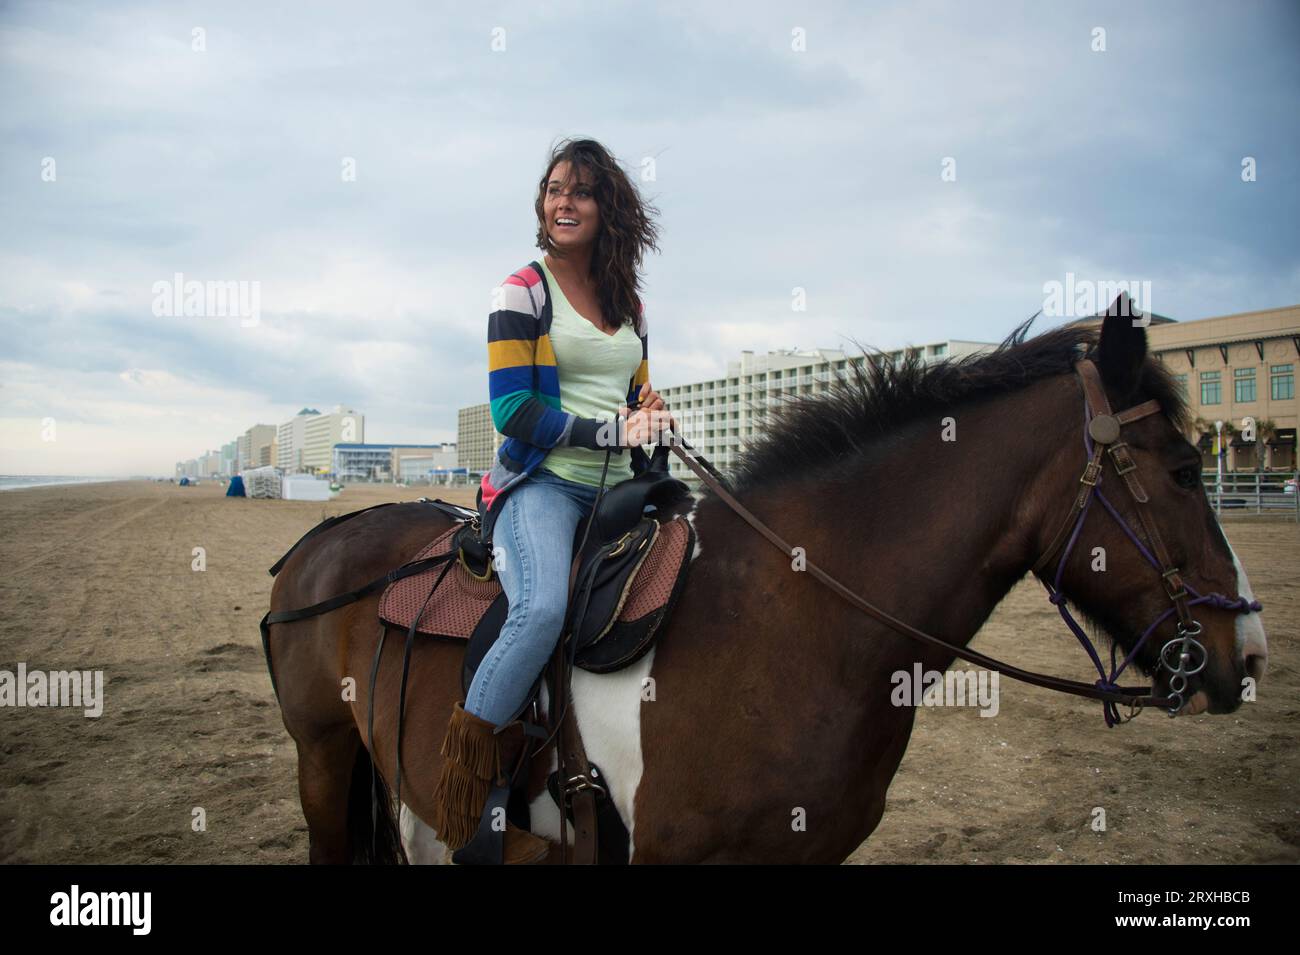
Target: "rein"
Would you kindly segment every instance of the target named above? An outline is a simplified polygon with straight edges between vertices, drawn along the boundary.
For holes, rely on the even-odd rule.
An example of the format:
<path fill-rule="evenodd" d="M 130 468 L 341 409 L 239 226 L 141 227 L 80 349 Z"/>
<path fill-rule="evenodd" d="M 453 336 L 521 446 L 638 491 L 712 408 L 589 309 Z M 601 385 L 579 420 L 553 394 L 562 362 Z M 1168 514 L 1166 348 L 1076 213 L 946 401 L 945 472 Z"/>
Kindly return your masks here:
<path fill-rule="evenodd" d="M 1197 639 L 1202 627 L 1192 618 L 1189 606 L 1204 603 L 1246 614 L 1263 608 L 1259 602 L 1213 594 L 1201 595 L 1185 584 L 1177 568 L 1169 561 L 1165 547 L 1147 510 L 1148 497 L 1136 474 L 1136 464 L 1120 437 L 1122 426 L 1162 410 L 1155 400 L 1112 415 L 1095 364 L 1088 358 L 1074 364 L 1085 394 L 1084 440 L 1089 460 L 1080 479 L 1081 488 L 1048 549 L 1032 567 L 1037 573 L 1069 538 L 1048 595 L 1095 664 L 1101 677 L 1091 684 L 1024 670 L 915 628 L 866 601 L 804 556 L 805 570 L 852 605 L 902 635 L 939 648 L 963 660 L 1029 684 L 1102 702 L 1107 726 L 1131 719 L 1146 706 L 1165 707 L 1172 717 L 1183 707 L 1188 678 L 1205 667 L 1208 653 Z M 1112 672 L 1107 676 L 1094 646 L 1069 613 L 1060 585 L 1064 566 L 1078 538 L 1093 498 L 1097 497 L 1147 561 L 1159 571 L 1172 606 L 1152 622 L 1120 666 L 1114 666 L 1115 649 L 1112 645 Z M 1170 696 L 1155 696 L 1152 687 L 1122 687 L 1115 682 L 1159 624 L 1176 612 L 1179 617 L 1176 637 L 1165 644 L 1160 655 L 1161 666 L 1170 671 Z M 670 449 L 735 512 L 788 557 L 794 557 L 794 549 L 724 488 L 721 477 L 681 436 L 671 435 Z M 1102 473 L 1102 456 L 1107 450 L 1133 501 L 1151 547 L 1146 547 L 1098 488 Z M 1130 715 L 1122 720 L 1117 709 L 1121 704 L 1130 708 Z M 681 445 L 696 454 L 694 458 L 683 451 Z"/>

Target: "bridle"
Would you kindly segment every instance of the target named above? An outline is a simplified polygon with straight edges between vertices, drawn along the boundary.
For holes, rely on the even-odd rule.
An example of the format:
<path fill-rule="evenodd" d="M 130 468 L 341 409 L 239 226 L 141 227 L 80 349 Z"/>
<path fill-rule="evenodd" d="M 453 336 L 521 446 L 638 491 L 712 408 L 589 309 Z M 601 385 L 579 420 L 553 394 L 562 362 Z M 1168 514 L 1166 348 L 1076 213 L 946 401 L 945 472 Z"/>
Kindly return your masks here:
<path fill-rule="evenodd" d="M 1234 599 L 1215 593 L 1202 595 L 1184 581 L 1179 569 L 1173 563 L 1149 511 L 1149 496 L 1141 483 L 1127 444 L 1120 439 L 1123 426 L 1161 411 L 1158 401 L 1150 400 L 1113 415 L 1096 366 L 1090 359 L 1082 359 L 1074 365 L 1085 394 L 1084 448 L 1088 461 L 1080 480 L 1080 488 L 1073 505 L 1049 545 L 1031 569 L 1038 575 L 1065 543 L 1052 583 L 1041 577 L 1052 602 L 1087 653 L 1099 673 L 1098 688 L 1114 689 L 1117 677 L 1130 665 L 1157 627 L 1171 615 L 1177 613 L 1176 636 L 1163 645 L 1159 658 L 1162 668 L 1170 671 L 1168 699 L 1145 699 L 1140 705 L 1165 705 L 1173 717 L 1186 702 L 1187 678 L 1203 670 L 1209 655 L 1198 639 L 1203 627 L 1192 617 L 1189 607 L 1204 603 L 1245 614 L 1263 609 L 1261 603 L 1241 597 Z M 1146 628 L 1119 666 L 1115 665 L 1118 643 L 1111 642 L 1111 671 L 1108 676 L 1093 645 L 1069 611 L 1061 586 L 1064 567 L 1078 538 L 1093 499 L 1098 500 L 1149 564 L 1157 570 L 1171 605 Z M 1117 476 L 1122 477 L 1147 539 L 1145 545 L 1100 489 L 1103 455 L 1109 453 Z M 1105 714 L 1108 727 L 1121 720 L 1114 703 L 1106 703 Z"/>
<path fill-rule="evenodd" d="M 1113 415 L 1093 360 L 1082 358 L 1074 366 L 1084 391 L 1084 444 L 1088 459 L 1072 506 L 1049 545 L 1033 566 L 1036 575 L 1065 544 L 1052 584 L 1042 578 L 1051 600 L 1098 670 L 1099 678 L 1094 685 L 1024 670 L 917 629 L 878 608 L 836 580 L 799 552 L 806 571 L 860 610 L 904 636 L 940 648 L 966 661 L 1032 685 L 1101 701 L 1108 727 L 1129 720 L 1147 706 L 1166 708 L 1172 717 L 1184 706 L 1189 677 L 1203 670 L 1209 655 L 1198 639 L 1202 627 L 1191 616 L 1190 607 L 1201 603 L 1246 614 L 1263 608 L 1258 601 L 1227 597 L 1216 593 L 1202 595 L 1186 584 L 1175 567 L 1148 511 L 1149 497 L 1138 479 L 1137 466 L 1126 443 L 1120 440 L 1123 426 L 1161 411 L 1158 401 L 1151 400 Z M 1117 522 L 1147 561 L 1157 570 L 1172 606 L 1152 621 L 1119 666 L 1115 664 L 1117 645 L 1112 645 L 1110 674 L 1106 673 L 1097 650 L 1070 613 L 1060 586 L 1064 569 L 1095 497 Z M 1172 614 L 1178 614 L 1177 635 L 1165 644 L 1160 653 L 1161 666 L 1170 672 L 1170 696 L 1155 696 L 1152 687 L 1122 687 L 1116 682 L 1158 626 Z M 681 437 L 669 432 L 664 442 L 729 507 L 788 557 L 796 557 L 795 550 L 744 506 L 724 487 L 724 479 Z M 1105 453 L 1109 453 L 1117 475 L 1122 477 L 1147 537 L 1146 545 L 1099 489 Z M 1121 719 L 1118 708 L 1128 706 L 1130 714 Z"/>

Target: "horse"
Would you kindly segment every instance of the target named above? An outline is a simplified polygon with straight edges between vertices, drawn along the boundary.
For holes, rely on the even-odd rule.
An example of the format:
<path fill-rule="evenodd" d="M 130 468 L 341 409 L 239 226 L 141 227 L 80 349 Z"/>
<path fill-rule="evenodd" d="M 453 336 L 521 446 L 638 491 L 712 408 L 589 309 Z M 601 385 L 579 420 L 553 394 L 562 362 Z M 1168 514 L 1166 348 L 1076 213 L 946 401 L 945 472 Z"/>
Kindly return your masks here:
<path fill-rule="evenodd" d="M 1263 678 L 1268 646 L 1258 611 L 1247 577 L 1211 509 L 1200 480 L 1200 453 L 1184 438 L 1188 409 L 1174 378 L 1147 352 L 1145 328 L 1113 305 L 1101 323 L 1076 322 L 1028 338 L 1026 321 L 991 352 L 933 363 L 854 360 L 827 392 L 784 404 L 728 477 L 734 497 L 850 588 L 910 624 L 964 648 L 1013 586 L 1031 572 L 1078 610 L 1160 690 L 1182 690 L 1175 713 L 1231 713 L 1241 705 L 1243 683 Z M 886 793 L 909 742 L 916 709 L 896 704 L 894 673 L 944 670 L 954 662 L 953 650 L 919 643 L 863 615 L 762 540 L 717 494 L 695 493 L 689 507 L 696 538 L 686 586 L 651 651 L 633 665 L 609 675 L 574 670 L 571 695 L 588 756 L 599 765 L 628 834 L 628 859 L 637 863 L 839 863 L 867 840 L 883 816 Z M 418 861 L 440 845 L 428 825 L 444 730 L 461 688 L 462 644 L 430 638 L 415 642 L 410 661 L 397 814 L 393 799 L 402 639 L 383 641 L 375 594 L 330 613 L 272 627 L 266 647 L 285 727 L 297 746 L 299 788 L 313 863 Z M 302 543 L 286 562 L 272 589 L 271 610 L 307 606 L 358 586 L 407 560 L 454 522 L 437 508 L 406 504 L 373 510 Z M 1132 499 L 1116 497 L 1115 513 L 1085 512 L 1060 563 L 1041 564 L 1085 472 L 1084 401 L 1074 363 L 1089 355 L 1115 413 L 1155 400 L 1161 411 L 1127 423 L 1122 434 L 1148 498 L 1143 516 Z M 1162 650 L 1185 631 L 1169 612 L 1169 591 L 1128 527 L 1156 531 L 1189 589 L 1233 596 L 1194 607 L 1202 657 L 1190 673 L 1161 665 Z M 558 842 L 560 812 L 545 789 L 535 784 L 529 792 L 532 831 Z M 1114 461 L 1099 472 L 1122 488 Z M 1098 546 L 1107 554 L 1105 573 L 1095 570 Z M 366 723 L 373 692 L 373 749 Z M 366 678 L 380 646 L 373 690 Z M 381 795 L 372 808 L 372 775 Z"/>

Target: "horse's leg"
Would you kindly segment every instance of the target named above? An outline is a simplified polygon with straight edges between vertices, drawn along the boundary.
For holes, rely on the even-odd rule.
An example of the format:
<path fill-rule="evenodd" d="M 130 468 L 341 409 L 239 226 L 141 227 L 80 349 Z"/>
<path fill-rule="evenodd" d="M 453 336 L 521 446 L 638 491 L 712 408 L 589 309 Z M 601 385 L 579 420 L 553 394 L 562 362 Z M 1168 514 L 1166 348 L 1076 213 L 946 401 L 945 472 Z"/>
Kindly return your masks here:
<path fill-rule="evenodd" d="M 277 674 L 292 674 L 292 679 L 279 678 L 279 698 L 284 724 L 298 749 L 300 798 L 309 833 L 311 863 L 392 863 L 401 861 L 401 850 L 388 785 L 382 773 L 376 781 L 370 754 L 363 744 L 364 723 L 358 723 L 347 699 L 351 689 L 350 680 L 363 681 L 366 672 L 342 673 L 338 657 L 357 638 L 353 630 L 369 617 L 359 617 L 351 606 L 331 615 L 282 626 L 273 637 L 272 658 Z M 377 780 L 378 800 L 371 798 Z"/>
<path fill-rule="evenodd" d="M 305 739 L 297 738 L 299 789 L 301 803 L 308 827 L 310 848 L 309 859 L 312 864 L 344 864 L 351 861 L 353 847 L 349 845 L 349 800 L 354 772 L 362 749 L 360 736 L 351 724 L 335 727 L 320 735 Z"/>

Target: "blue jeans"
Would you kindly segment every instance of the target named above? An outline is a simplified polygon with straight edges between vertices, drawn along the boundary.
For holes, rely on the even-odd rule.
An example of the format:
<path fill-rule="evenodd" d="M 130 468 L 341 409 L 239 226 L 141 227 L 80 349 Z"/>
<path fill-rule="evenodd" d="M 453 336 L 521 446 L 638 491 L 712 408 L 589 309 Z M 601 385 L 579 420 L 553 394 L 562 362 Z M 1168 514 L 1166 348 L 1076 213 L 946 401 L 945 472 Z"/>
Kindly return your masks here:
<path fill-rule="evenodd" d="M 517 714 L 559 640 L 566 615 L 573 543 L 579 522 L 593 511 L 598 488 L 570 481 L 539 467 L 507 495 L 492 530 L 492 543 L 497 557 L 497 573 L 508 600 L 508 614 L 497 640 L 480 665 L 468 689 L 464 710 L 499 727 Z"/>

